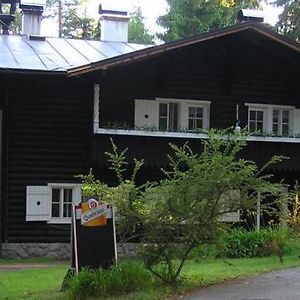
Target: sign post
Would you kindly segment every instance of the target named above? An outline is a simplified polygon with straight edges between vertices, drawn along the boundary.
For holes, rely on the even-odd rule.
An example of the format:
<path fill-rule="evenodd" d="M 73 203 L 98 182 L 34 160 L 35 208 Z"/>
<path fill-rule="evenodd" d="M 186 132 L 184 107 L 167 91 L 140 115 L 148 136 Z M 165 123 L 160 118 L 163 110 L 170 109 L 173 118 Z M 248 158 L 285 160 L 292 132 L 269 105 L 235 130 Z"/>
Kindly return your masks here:
<path fill-rule="evenodd" d="M 95 269 L 102 267 L 103 268 L 107 268 L 116 263 L 117 258 L 116 243 L 114 218 L 113 207 L 105 203 L 100 203 L 94 199 L 90 199 L 86 202 L 83 202 L 73 207 L 72 228 L 72 255 L 71 268 L 75 269 L 77 273 L 84 267 Z"/>

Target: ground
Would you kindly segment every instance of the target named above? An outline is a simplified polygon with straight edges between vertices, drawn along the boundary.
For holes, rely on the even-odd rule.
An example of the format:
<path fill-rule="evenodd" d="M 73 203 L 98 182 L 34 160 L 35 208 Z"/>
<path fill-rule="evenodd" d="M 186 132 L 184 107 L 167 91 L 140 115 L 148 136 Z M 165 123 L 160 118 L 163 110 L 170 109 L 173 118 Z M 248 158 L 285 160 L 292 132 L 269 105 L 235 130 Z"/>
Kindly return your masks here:
<path fill-rule="evenodd" d="M 300 267 L 296 268 L 291 268 L 284 270 L 272 272 L 265 274 L 240 280 L 230 281 L 223 284 L 215 285 L 207 288 L 203 288 L 191 294 L 177 297 L 174 299 L 189 300 L 263 300 L 300 300 Z"/>

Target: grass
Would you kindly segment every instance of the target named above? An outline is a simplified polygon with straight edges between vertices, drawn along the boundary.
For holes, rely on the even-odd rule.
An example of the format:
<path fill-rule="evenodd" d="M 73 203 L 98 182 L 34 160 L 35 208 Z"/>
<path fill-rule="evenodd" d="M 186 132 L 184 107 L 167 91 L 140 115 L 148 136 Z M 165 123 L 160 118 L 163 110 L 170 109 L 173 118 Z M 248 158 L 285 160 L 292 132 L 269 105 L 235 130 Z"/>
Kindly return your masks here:
<path fill-rule="evenodd" d="M 178 292 L 183 293 L 200 287 L 209 285 L 232 279 L 250 276 L 269 271 L 295 266 L 300 266 L 300 260 L 298 256 L 300 253 L 300 243 L 290 254 L 284 257 L 284 262 L 281 264 L 278 258 L 274 256 L 261 258 L 229 259 L 225 262 L 221 259 L 212 259 L 208 261 L 196 262 L 192 260 L 188 261 L 183 271 L 183 282 Z M 8 272 L 0 272 L 0 300 L 10 300 L 23 299 L 34 300 L 43 299 L 64 300 L 68 299 L 66 294 L 59 292 L 62 282 L 67 270 L 67 265 L 59 265 L 43 269 L 19 270 Z M 154 286 L 145 291 L 136 292 L 128 295 L 106 298 L 108 300 L 156 300 L 168 298 L 171 294 L 170 288 Z M 0 264 L 8 262 L 1 260 Z M 38 261 L 42 263 L 47 261 Z"/>

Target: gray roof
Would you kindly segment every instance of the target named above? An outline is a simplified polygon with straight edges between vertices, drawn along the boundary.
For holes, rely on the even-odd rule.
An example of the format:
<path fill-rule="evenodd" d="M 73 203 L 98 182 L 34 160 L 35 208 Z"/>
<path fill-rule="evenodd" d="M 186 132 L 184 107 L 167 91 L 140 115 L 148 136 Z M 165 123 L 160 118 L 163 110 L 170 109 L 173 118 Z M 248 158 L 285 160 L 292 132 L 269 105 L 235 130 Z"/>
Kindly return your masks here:
<path fill-rule="evenodd" d="M 44 40 L 32 40 L 24 35 L 0 35 L 0 69 L 15 70 L 64 72 L 71 68 L 79 67 L 85 65 L 95 62 L 99 62 L 125 54 L 146 48 L 146 45 L 130 43 L 99 41 L 52 38 L 47 38 Z"/>

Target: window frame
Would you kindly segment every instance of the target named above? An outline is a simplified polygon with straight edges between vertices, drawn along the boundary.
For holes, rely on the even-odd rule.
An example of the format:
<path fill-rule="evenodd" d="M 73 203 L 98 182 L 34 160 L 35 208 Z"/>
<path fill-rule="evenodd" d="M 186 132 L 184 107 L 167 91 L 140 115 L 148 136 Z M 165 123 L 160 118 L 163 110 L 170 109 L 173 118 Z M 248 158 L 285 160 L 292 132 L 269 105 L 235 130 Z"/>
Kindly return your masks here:
<path fill-rule="evenodd" d="M 177 131 L 185 131 L 188 133 L 195 133 L 198 131 L 193 131 L 189 130 L 188 121 L 189 123 L 189 108 L 192 107 L 198 107 L 203 109 L 203 130 L 209 129 L 210 123 L 210 107 L 211 101 L 201 100 L 182 99 L 166 98 L 156 98 L 155 101 L 157 101 L 159 106 L 162 103 L 178 103 L 178 119 L 177 123 L 178 123 L 177 127 L 178 127 Z M 164 132 L 159 130 L 159 122 L 158 124 L 158 131 L 160 132 Z M 173 131 L 167 131 L 170 132 L 175 132 Z"/>
<path fill-rule="evenodd" d="M 246 104 L 244 105 L 248 107 L 248 129 L 250 133 L 250 111 L 256 110 L 257 111 L 262 111 L 264 112 L 263 121 L 263 130 L 262 134 L 273 135 L 277 135 L 281 137 L 289 137 L 289 136 L 294 134 L 294 130 L 293 126 L 295 110 L 296 109 L 294 106 L 282 105 L 263 104 L 257 103 L 244 103 Z M 283 136 L 282 133 L 282 123 L 278 122 L 278 126 L 281 126 L 280 133 L 280 134 L 275 133 L 273 130 L 273 122 L 274 110 L 280 110 L 282 115 L 282 111 L 289 111 L 289 133 L 287 136 Z"/>
<path fill-rule="evenodd" d="M 69 217 L 64 217 L 64 203 L 67 203 L 65 202 L 64 201 L 64 190 L 69 189 L 73 190 L 72 191 L 72 200 L 71 205 L 76 203 L 75 200 L 75 190 L 76 188 L 80 188 L 81 186 L 80 184 L 72 183 L 47 183 L 50 188 L 50 218 L 48 222 L 46 223 L 53 224 L 70 224 L 71 222 L 71 216 Z M 52 190 L 55 189 L 59 189 L 59 217 L 53 217 L 52 214 L 52 206 L 53 202 L 52 195 Z"/>

